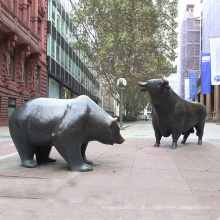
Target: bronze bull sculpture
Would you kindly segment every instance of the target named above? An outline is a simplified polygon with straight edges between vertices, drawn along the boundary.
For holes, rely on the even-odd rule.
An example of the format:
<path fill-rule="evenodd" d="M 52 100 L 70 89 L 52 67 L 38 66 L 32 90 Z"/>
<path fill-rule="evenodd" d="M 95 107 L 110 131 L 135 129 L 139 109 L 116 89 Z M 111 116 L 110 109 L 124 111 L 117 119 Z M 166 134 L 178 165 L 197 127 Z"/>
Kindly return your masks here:
<path fill-rule="evenodd" d="M 177 142 L 181 134 L 185 135 L 181 143 L 184 145 L 189 135 L 194 132 L 194 127 L 197 131 L 198 141 L 198 145 L 202 145 L 202 139 L 203 135 L 206 116 L 207 114 L 205 105 L 196 102 L 188 101 L 184 99 L 179 96 L 173 91 L 169 85 L 169 81 L 162 79 L 152 79 L 146 82 L 138 82 L 139 87 L 140 86 L 144 88 L 140 91 L 148 91 L 151 100 L 152 108 L 152 123 L 155 133 L 156 140 L 155 147 L 159 147 L 162 136 L 167 137 L 171 135 L 173 140 L 172 147 L 174 150 L 177 146 Z"/>

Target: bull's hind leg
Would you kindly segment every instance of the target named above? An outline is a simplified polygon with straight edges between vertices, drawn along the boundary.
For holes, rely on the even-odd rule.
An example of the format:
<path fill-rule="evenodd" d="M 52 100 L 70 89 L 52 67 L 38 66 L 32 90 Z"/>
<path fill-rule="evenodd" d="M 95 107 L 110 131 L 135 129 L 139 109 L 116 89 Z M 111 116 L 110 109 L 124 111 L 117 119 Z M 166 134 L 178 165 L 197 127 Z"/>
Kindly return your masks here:
<path fill-rule="evenodd" d="M 194 129 L 192 128 L 190 129 L 184 133 L 184 136 L 182 142 L 181 140 L 181 144 L 185 144 L 185 143 L 187 139 L 190 134 L 190 133 L 194 133 Z"/>
<path fill-rule="evenodd" d="M 39 164 L 48 163 L 56 162 L 56 160 L 49 157 L 50 151 L 51 153 L 51 148 L 53 147 L 49 146 L 39 146 L 37 147 L 36 148 L 36 159 Z"/>
<path fill-rule="evenodd" d="M 204 123 L 199 123 L 201 124 L 197 124 L 195 127 L 197 131 L 196 134 L 198 137 L 198 143 L 196 144 L 201 145 L 202 145 L 202 140 L 204 128 Z"/>
<path fill-rule="evenodd" d="M 88 143 L 84 143 L 83 145 L 82 143 L 81 150 L 82 157 L 85 163 L 91 165 L 89 164 L 93 164 L 93 162 L 87 158 L 85 154 Z"/>

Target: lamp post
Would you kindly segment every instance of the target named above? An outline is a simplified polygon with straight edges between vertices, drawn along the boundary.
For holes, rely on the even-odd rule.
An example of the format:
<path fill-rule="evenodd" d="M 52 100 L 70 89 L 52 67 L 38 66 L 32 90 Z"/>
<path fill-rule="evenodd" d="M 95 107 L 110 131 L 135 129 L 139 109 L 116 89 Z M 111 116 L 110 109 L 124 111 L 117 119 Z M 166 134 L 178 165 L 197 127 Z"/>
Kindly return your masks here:
<path fill-rule="evenodd" d="M 111 87 L 110 83 L 111 71 L 110 59 L 114 57 L 112 55 L 108 55 L 107 57 L 109 60 L 109 73 L 108 77 L 109 89 L 109 108 L 108 111 L 110 115 L 110 97 Z"/>
<path fill-rule="evenodd" d="M 120 89 L 120 129 L 123 129 L 122 122 L 122 113 L 123 99 L 123 90 L 124 90 L 127 83 L 127 81 L 123 78 L 119 78 L 117 81 L 117 85 Z"/>

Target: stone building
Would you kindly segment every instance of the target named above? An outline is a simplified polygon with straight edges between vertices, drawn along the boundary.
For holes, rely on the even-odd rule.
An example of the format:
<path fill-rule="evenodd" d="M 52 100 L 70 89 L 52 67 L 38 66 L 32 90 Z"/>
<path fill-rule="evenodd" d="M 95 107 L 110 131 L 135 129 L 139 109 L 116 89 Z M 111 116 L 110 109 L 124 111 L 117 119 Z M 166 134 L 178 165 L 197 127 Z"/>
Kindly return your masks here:
<path fill-rule="evenodd" d="M 47 70 L 46 56 L 47 26 L 47 0 L 21 0 L 23 1 L 15 0 L 0 0 L 0 125 L 7 125 L 10 116 L 15 108 L 27 101 L 37 97 L 46 97 Z"/>

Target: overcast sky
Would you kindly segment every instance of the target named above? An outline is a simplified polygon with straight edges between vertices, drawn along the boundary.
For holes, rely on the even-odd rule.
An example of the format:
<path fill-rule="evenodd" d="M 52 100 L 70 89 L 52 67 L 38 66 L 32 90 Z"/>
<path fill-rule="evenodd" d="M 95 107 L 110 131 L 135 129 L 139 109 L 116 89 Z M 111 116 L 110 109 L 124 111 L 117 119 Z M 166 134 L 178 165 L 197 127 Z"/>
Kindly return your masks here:
<path fill-rule="evenodd" d="M 194 7 L 195 10 L 194 13 L 195 17 L 199 17 L 200 15 L 201 10 L 202 6 L 203 5 L 199 2 L 202 0 L 179 0 L 179 18 L 181 19 L 184 14 L 186 7 L 187 4 L 193 4 L 195 5 L 195 9 Z"/>

